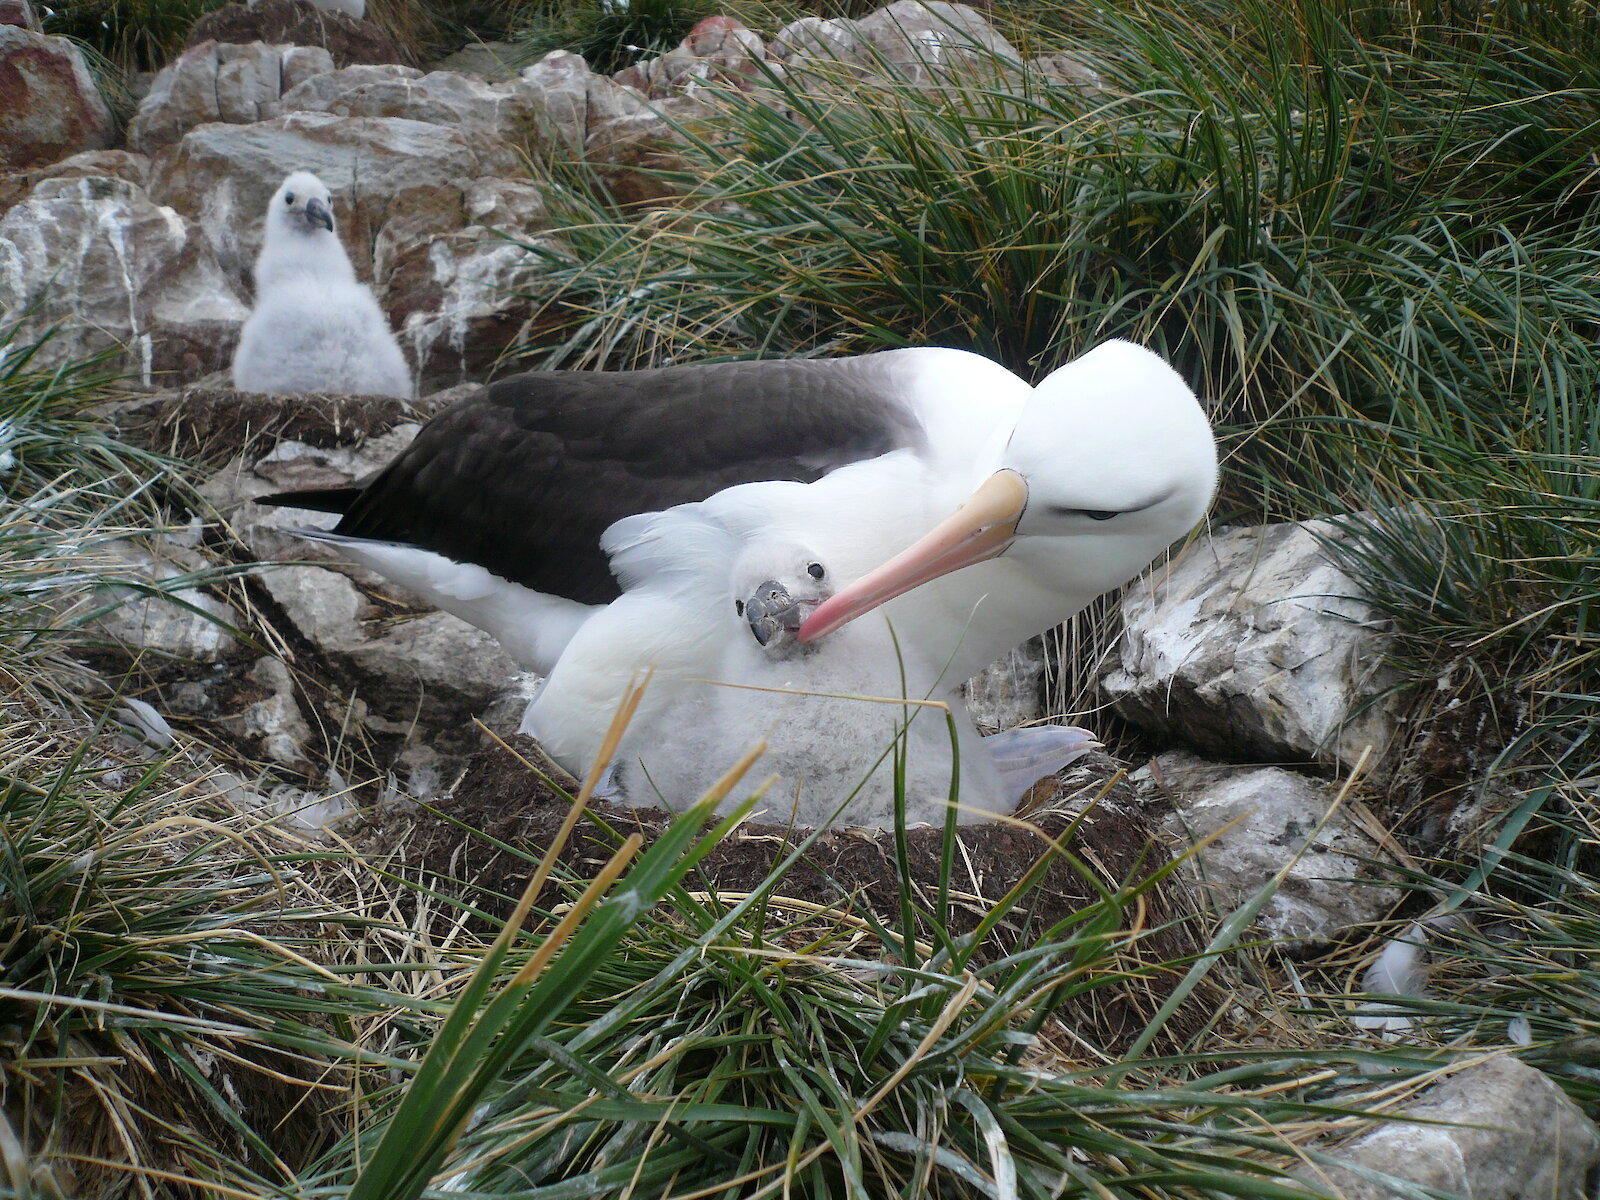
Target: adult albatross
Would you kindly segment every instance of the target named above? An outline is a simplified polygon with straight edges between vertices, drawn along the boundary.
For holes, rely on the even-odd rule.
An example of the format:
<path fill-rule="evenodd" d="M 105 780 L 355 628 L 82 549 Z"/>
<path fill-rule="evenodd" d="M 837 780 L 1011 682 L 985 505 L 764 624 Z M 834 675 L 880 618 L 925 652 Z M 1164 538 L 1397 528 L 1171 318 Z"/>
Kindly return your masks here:
<path fill-rule="evenodd" d="M 506 378 L 435 416 L 386 468 L 354 486 L 276 494 L 259 502 L 339 513 L 331 532 L 301 531 L 488 632 L 522 665 L 547 675 L 583 623 L 622 593 L 600 541 L 607 528 L 622 518 L 705 499 L 728 486 L 767 480 L 812 481 L 843 465 L 907 449 L 936 477 L 959 477 L 967 463 L 1007 437 L 1033 393 L 1025 381 L 983 356 L 946 348 L 913 348 L 828 360 L 779 360 L 690 365 L 626 372 L 531 372 Z"/>
<path fill-rule="evenodd" d="M 1131 578 L 1202 518 L 1214 491 L 1218 459 L 1210 424 L 1190 389 L 1159 357 L 1129 343 L 1112 341 L 1042 380 L 1006 438 L 969 452 L 959 468 L 904 451 L 846 466 L 809 485 L 773 482 L 732 487 L 700 503 L 622 520 L 607 532 L 604 544 L 627 587 L 622 598 L 583 627 L 528 712 L 523 726 L 568 766 L 588 765 L 630 669 L 657 662 L 672 684 L 640 709 L 614 764 L 621 799 L 641 804 L 695 795 L 758 734 L 770 737 L 776 770 L 802 824 L 824 821 L 845 797 L 845 783 L 866 778 L 891 740 L 900 711 L 839 698 L 841 693 L 945 701 L 956 719 L 964 820 L 1011 808 L 1024 788 L 1082 751 L 1085 735 L 1051 726 L 980 741 L 958 694 L 962 682 L 991 660 Z M 939 820 L 953 765 L 942 716 L 924 711 L 913 716 L 910 819 Z M 881 777 L 875 793 L 851 802 L 842 817 L 857 823 L 886 824 L 889 816 Z M 768 696 L 717 685 L 792 689 Z M 860 618 L 880 607 L 887 621 Z"/>

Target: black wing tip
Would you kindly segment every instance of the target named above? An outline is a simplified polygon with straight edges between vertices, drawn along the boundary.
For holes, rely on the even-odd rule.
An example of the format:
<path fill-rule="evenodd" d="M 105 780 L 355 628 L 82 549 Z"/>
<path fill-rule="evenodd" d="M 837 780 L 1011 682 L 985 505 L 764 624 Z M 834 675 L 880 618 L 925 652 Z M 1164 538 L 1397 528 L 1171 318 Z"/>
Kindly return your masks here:
<path fill-rule="evenodd" d="M 347 487 L 315 489 L 275 493 L 255 498 L 254 503 L 266 506 L 295 508 L 344 515 L 363 491 L 360 487 Z"/>

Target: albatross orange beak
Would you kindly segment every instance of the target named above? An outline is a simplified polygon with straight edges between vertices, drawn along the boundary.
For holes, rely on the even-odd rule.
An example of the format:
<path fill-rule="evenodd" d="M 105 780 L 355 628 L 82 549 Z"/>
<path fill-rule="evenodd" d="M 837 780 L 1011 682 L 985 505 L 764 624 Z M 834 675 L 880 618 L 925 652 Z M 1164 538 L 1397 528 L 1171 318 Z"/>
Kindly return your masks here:
<path fill-rule="evenodd" d="M 1010 546 L 1029 497 L 1026 481 L 1018 472 L 1004 468 L 991 477 L 953 514 L 904 551 L 823 602 L 800 627 L 796 635 L 801 642 L 813 642 L 883 604 L 927 582 L 961 568 L 997 556 Z"/>

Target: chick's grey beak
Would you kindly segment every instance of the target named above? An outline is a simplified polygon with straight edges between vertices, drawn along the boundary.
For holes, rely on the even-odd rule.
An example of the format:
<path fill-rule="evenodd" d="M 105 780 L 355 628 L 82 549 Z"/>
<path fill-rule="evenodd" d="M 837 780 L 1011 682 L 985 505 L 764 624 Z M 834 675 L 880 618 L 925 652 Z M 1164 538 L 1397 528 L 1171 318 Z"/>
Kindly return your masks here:
<path fill-rule="evenodd" d="M 783 630 L 793 631 L 798 629 L 806 614 L 782 584 L 772 580 L 760 583 L 745 605 L 744 614 L 758 644 L 764 647 Z"/>
<path fill-rule="evenodd" d="M 328 206 L 318 198 L 311 198 L 306 201 L 304 209 L 305 218 L 309 224 L 318 225 L 330 232 L 334 230 L 333 216 Z"/>

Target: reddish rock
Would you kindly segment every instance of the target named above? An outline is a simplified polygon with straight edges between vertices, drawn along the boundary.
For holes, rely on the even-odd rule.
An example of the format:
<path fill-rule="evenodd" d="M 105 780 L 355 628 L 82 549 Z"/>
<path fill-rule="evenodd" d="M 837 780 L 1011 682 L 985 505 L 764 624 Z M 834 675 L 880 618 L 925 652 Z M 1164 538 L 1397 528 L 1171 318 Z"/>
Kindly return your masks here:
<path fill-rule="evenodd" d="M 712 16 L 699 22 L 678 47 L 663 56 L 630 66 L 612 77 L 618 84 L 638 88 L 646 97 L 657 98 L 689 94 L 709 83 L 736 87 L 743 91 L 753 90 L 759 80 L 765 48 L 761 38 L 731 16 Z"/>
<path fill-rule="evenodd" d="M 406 57 L 380 29 L 370 22 L 356 19 L 341 12 L 323 12 L 302 0 L 261 0 L 255 4 L 233 3 L 203 16 L 191 29 L 186 44 L 192 47 L 209 40 L 225 43 L 247 43 L 256 42 L 322 47 L 328 51 L 337 67 L 361 64 L 403 63 Z"/>
<path fill-rule="evenodd" d="M 80 151 L 108 147 L 113 141 L 115 129 L 111 112 L 98 91 L 79 49 L 69 39 L 44 36 L 13 24 L 0 24 L 0 167 L 13 170 L 52 163 Z"/>
<path fill-rule="evenodd" d="M 0 25 L 9 25 L 37 31 L 40 27 L 35 11 L 28 0 L 0 0 Z"/>

